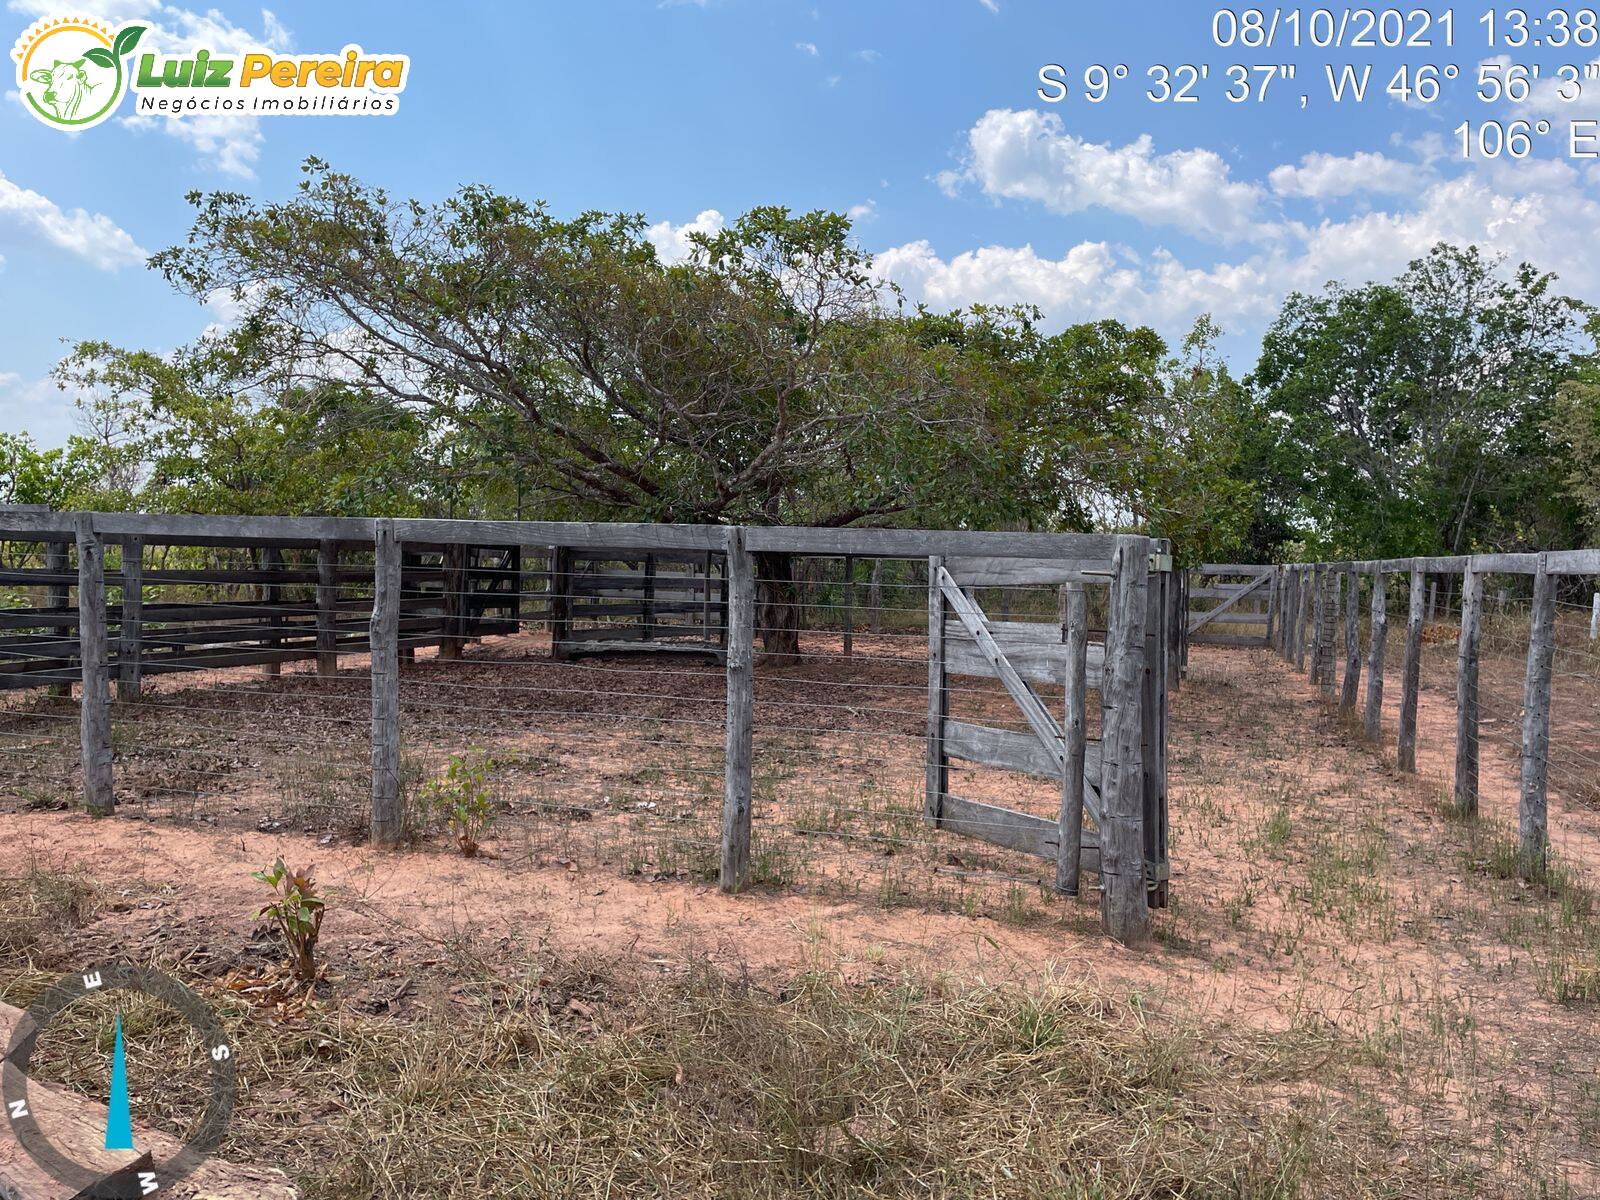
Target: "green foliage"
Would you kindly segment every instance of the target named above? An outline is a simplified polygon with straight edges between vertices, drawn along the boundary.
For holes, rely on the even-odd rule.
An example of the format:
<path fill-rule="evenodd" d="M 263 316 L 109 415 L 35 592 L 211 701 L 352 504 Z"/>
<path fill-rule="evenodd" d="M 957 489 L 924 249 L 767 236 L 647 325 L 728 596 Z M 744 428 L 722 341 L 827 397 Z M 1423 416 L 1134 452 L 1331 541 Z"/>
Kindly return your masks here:
<path fill-rule="evenodd" d="M 1573 544 L 1574 509 L 1551 470 L 1557 459 L 1548 430 L 1556 396 L 1579 348 L 1583 305 L 1556 292 L 1555 278 L 1524 264 L 1508 271 L 1479 252 L 1441 244 L 1394 281 L 1354 289 L 1331 283 L 1320 295 L 1292 295 L 1264 339 L 1262 356 L 1251 380 L 1275 435 L 1271 444 L 1256 447 L 1269 523 L 1299 534 L 1319 557 L 1382 557 Z"/>
<path fill-rule="evenodd" d="M 464 754 L 451 754 L 443 777 L 424 784 L 423 796 L 431 812 L 438 818 L 444 820 L 463 855 L 476 856 L 482 837 L 493 823 L 496 815 L 489 780 L 494 765 L 492 760 L 481 750 L 472 750 Z"/>
<path fill-rule="evenodd" d="M 1567 496 L 1577 508 L 1583 531 L 1583 545 L 1600 545 L 1600 366 L 1591 359 L 1583 362 L 1557 396 L 1549 421 L 1548 434 L 1557 448 Z"/>
<path fill-rule="evenodd" d="M 270 867 L 252 873 L 252 877 L 272 890 L 273 898 L 258 909 L 256 919 L 268 919 L 283 935 L 289 955 L 290 965 L 297 979 L 309 983 L 316 979 L 315 951 L 325 910 L 325 904 L 309 871 L 297 872 L 288 868 L 280 855 Z"/>

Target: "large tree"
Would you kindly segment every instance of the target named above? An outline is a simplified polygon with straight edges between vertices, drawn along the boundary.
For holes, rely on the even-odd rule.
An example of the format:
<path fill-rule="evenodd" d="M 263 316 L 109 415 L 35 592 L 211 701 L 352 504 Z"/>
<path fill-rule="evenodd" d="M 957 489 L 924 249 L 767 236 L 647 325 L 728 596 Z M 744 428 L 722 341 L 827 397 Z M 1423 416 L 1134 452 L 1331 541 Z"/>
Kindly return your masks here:
<path fill-rule="evenodd" d="M 1477 251 L 1440 244 L 1396 280 L 1353 289 L 1334 283 L 1317 295 L 1293 294 L 1268 332 L 1252 381 L 1276 441 L 1271 453 L 1258 453 L 1269 479 L 1295 481 L 1298 532 L 1321 554 L 1370 557 L 1557 544 L 1571 536 L 1572 509 L 1552 476 L 1556 453 L 1548 432 L 1552 407 L 1581 340 L 1582 305 L 1557 291 L 1555 277 L 1525 264 L 1509 270 Z"/>
<path fill-rule="evenodd" d="M 315 397 L 342 388 L 397 411 L 423 414 L 497 452 L 504 475 L 548 512 L 663 521 L 840 525 L 862 522 L 1081 522 L 1071 490 L 1085 470 L 1064 470 L 1069 445 L 1039 439 L 1042 410 L 1052 433 L 1064 434 L 1039 354 L 1040 340 L 1024 314 L 984 312 L 937 321 L 904 315 L 837 214 L 755 209 L 718 235 L 698 237 L 686 262 L 663 263 L 637 217 L 591 213 L 563 221 L 539 205 L 471 186 L 436 204 L 401 201 L 312 160 L 295 196 L 280 204 L 227 193 L 191 197 L 198 211 L 189 239 L 152 260 L 173 284 L 200 299 L 229 292 L 246 315 L 235 337 L 239 355 L 272 367 L 275 386 Z M 788 653 L 795 646 L 787 560 L 772 556 L 759 563 L 768 648 Z"/>

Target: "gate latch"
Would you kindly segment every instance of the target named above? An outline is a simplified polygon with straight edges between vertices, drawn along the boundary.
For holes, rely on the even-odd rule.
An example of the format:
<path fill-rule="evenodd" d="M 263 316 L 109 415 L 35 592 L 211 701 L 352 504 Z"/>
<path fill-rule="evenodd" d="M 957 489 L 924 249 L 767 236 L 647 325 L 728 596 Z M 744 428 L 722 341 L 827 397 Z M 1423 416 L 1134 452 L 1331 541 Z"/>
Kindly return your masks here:
<path fill-rule="evenodd" d="M 1148 569 L 1152 572 L 1171 572 L 1173 568 L 1173 559 L 1171 553 L 1151 553 L 1149 557 Z"/>

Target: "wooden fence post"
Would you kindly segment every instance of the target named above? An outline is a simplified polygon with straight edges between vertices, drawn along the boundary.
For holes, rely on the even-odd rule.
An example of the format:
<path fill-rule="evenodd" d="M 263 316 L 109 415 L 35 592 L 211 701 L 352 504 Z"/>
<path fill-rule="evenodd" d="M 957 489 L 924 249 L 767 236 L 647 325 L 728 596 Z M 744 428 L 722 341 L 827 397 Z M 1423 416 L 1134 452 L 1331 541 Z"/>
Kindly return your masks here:
<path fill-rule="evenodd" d="M 1484 581 L 1481 575 L 1470 558 L 1463 579 L 1461 624 L 1458 643 L 1457 724 L 1454 784 L 1454 801 L 1457 812 L 1464 816 L 1477 814 L 1479 798 L 1479 665 Z"/>
<path fill-rule="evenodd" d="M 1433 579 L 1428 586 L 1426 616 L 1426 621 L 1431 622 L 1436 619 L 1437 607 L 1438 581 Z"/>
<path fill-rule="evenodd" d="M 1365 736 L 1375 744 L 1382 740 L 1382 710 L 1385 678 L 1388 617 L 1387 604 L 1387 577 L 1380 564 L 1374 574 L 1371 607 L 1371 628 L 1364 724 Z"/>
<path fill-rule="evenodd" d="M 123 541 L 122 564 L 123 584 L 121 594 L 117 689 L 118 699 L 125 702 L 138 700 L 142 687 L 142 607 L 144 538 L 130 535 Z"/>
<path fill-rule="evenodd" d="M 725 892 L 737 892 L 748 882 L 751 840 L 753 755 L 755 595 L 756 589 L 754 563 L 741 528 L 731 526 L 726 535 L 726 575 L 729 587 L 726 652 L 726 735 L 725 786 L 721 828 L 720 888 Z"/>
<path fill-rule="evenodd" d="M 1410 572 L 1409 607 L 1399 717 L 1397 764 L 1401 771 L 1414 773 L 1416 769 L 1416 744 L 1422 644 L 1424 625 L 1424 604 L 1425 574 L 1414 562 Z"/>
<path fill-rule="evenodd" d="M 1149 937 L 1149 912 L 1143 837 L 1144 777 L 1142 742 L 1144 669 L 1149 557 L 1148 538 L 1119 537 L 1109 617 L 1102 691 L 1106 708 L 1102 724 L 1102 807 L 1105 817 L 1100 830 L 1103 931 L 1116 940 L 1134 946 Z"/>
<path fill-rule="evenodd" d="M 319 677 L 330 678 L 337 674 L 337 658 L 338 542 L 324 538 L 319 543 L 317 562 L 318 580 L 316 589 L 317 623 L 316 641 L 317 651 L 317 672 Z"/>
<path fill-rule="evenodd" d="M 1266 622 L 1266 644 L 1270 649 L 1275 643 L 1276 633 L 1278 622 L 1280 573 L 1274 567 L 1272 581 L 1268 588 Z"/>
<path fill-rule="evenodd" d="M 551 657 L 557 661 L 567 657 L 563 645 L 570 636 L 572 575 L 571 570 L 571 549 L 566 546 L 559 546 L 552 549 L 551 564 L 549 611 L 549 624 L 551 635 Z"/>
<path fill-rule="evenodd" d="M 1525 880 L 1542 879 L 1547 866 L 1549 845 L 1547 801 L 1550 730 L 1550 712 L 1555 643 L 1555 585 L 1547 567 L 1547 556 L 1541 553 L 1535 575 L 1524 706 L 1519 817 L 1520 862 L 1519 871 Z"/>
<path fill-rule="evenodd" d="M 268 582 L 259 587 L 259 594 L 263 603 L 269 607 L 269 615 L 265 618 L 266 633 L 264 639 L 264 646 L 270 657 L 262 665 L 262 675 L 275 677 L 281 673 L 282 659 L 274 652 L 281 644 L 281 637 L 276 631 L 282 620 L 281 614 L 272 611 L 282 602 L 282 585 L 278 582 L 270 582 L 283 568 L 282 552 L 273 546 L 262 549 L 259 559 L 259 566 Z"/>
<path fill-rule="evenodd" d="M 1083 583 L 1067 583 L 1065 587 L 1066 654 L 1063 727 L 1066 751 L 1059 825 L 1056 878 L 1056 891 L 1075 897 L 1080 889 L 1086 732 L 1088 618 L 1085 588 Z"/>
<path fill-rule="evenodd" d="M 1322 628 L 1318 654 L 1321 665 L 1318 680 L 1323 695 L 1329 699 L 1333 698 L 1337 681 L 1335 647 L 1341 601 L 1341 587 L 1342 575 L 1330 566 L 1324 569 L 1323 581 L 1325 593 Z"/>
<path fill-rule="evenodd" d="M 1591 640 L 1600 640 L 1600 593 L 1596 593 L 1593 598 L 1592 611 L 1589 636 Z"/>
<path fill-rule="evenodd" d="M 70 570 L 69 543 L 61 541 L 54 541 L 47 544 L 46 555 L 46 566 L 49 571 L 59 576 L 66 576 Z M 68 610 L 71 584 L 64 581 L 49 583 L 47 595 L 47 605 L 54 610 Z M 63 680 L 50 684 L 49 691 L 50 696 L 71 696 L 71 683 Z M 66 626 L 61 626 L 61 638 L 65 640 Z M 1597 603 L 1597 613 L 1600 613 L 1600 603 Z"/>
<path fill-rule="evenodd" d="M 78 553 L 78 622 L 82 687 L 80 714 L 82 784 L 86 810 L 96 815 L 109 815 L 114 811 L 113 754 L 108 689 L 108 641 L 103 542 L 94 531 L 91 520 L 87 515 L 76 518 L 76 541 Z"/>
<path fill-rule="evenodd" d="M 869 578 L 867 606 L 869 611 L 868 626 L 870 633 L 881 634 L 882 626 L 881 612 L 882 602 L 882 569 L 883 563 L 881 559 L 873 559 Z"/>
<path fill-rule="evenodd" d="M 643 575 L 641 598 L 641 627 L 646 641 L 652 641 L 656 638 L 657 620 L 656 588 L 657 584 L 657 561 L 654 553 L 647 553 L 644 557 L 642 565 Z"/>
<path fill-rule="evenodd" d="M 375 525 L 374 595 L 370 627 L 372 710 L 371 742 L 372 804 L 370 836 L 373 846 L 391 846 L 400 843 L 404 832 L 400 788 L 400 717 L 399 632 L 402 580 L 400 543 L 396 540 L 393 519 L 379 519 Z"/>
<path fill-rule="evenodd" d="M 442 614 L 438 656 L 441 660 L 455 660 L 460 658 L 464 638 L 467 577 L 466 567 L 467 547 L 461 543 L 445 544 L 441 557 L 443 572 Z"/>
<path fill-rule="evenodd" d="M 1296 568 L 1296 624 L 1294 640 L 1294 661 L 1297 670 L 1304 670 L 1306 666 L 1306 625 L 1312 590 L 1307 570 L 1302 566 Z"/>
<path fill-rule="evenodd" d="M 1340 699 L 1340 711 L 1353 715 L 1356 709 L 1359 692 L 1361 670 L 1360 611 L 1360 576 L 1353 563 L 1344 572 L 1346 597 L 1345 606 L 1345 664 Z"/>
<path fill-rule="evenodd" d="M 846 656 L 853 655 L 853 629 L 855 594 L 855 560 L 853 556 L 845 555 L 844 560 L 843 614 L 843 651 Z"/>
<path fill-rule="evenodd" d="M 947 605 L 939 584 L 939 574 L 944 564 L 943 557 L 933 556 L 928 561 L 929 586 L 928 599 L 928 673 L 929 681 L 927 749 L 925 779 L 924 818 L 937 827 L 942 815 L 944 797 L 948 789 L 948 762 L 944 747 L 944 737 L 949 701 L 946 665 L 945 630 Z"/>
<path fill-rule="evenodd" d="M 1320 683 L 1324 666 L 1323 647 L 1327 594 L 1325 570 L 1322 564 L 1318 563 L 1311 568 L 1313 584 L 1312 617 L 1312 642 L 1310 658 L 1309 681 L 1313 684 Z"/>

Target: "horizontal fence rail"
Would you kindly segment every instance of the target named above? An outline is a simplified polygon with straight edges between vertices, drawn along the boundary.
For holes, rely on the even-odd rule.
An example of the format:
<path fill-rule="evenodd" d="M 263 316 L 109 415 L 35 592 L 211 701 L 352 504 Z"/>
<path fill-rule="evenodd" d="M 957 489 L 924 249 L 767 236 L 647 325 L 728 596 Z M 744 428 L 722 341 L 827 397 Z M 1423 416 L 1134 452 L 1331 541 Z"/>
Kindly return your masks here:
<path fill-rule="evenodd" d="M 76 754 L 84 805 L 99 814 L 115 811 L 118 788 L 165 770 L 159 793 L 232 802 L 280 785 L 293 812 L 346 804 L 358 786 L 366 792 L 364 826 L 377 846 L 403 842 L 430 769 L 417 758 L 483 737 L 504 745 L 555 745 L 594 759 L 591 777 L 612 778 L 608 744 L 659 749 L 663 756 L 613 793 L 582 800 L 538 784 L 538 754 L 501 750 L 549 819 L 589 823 L 618 812 L 663 834 L 641 860 L 707 863 L 728 892 L 781 876 L 780 856 L 799 856 L 818 881 L 834 869 L 808 848 L 860 838 L 894 848 L 923 844 L 928 859 L 956 859 L 937 842 L 961 831 L 998 850 L 962 851 L 959 877 L 1001 879 L 1018 851 L 1047 859 L 1056 890 L 1075 893 L 1079 868 L 1099 873 L 1104 929 L 1126 943 L 1147 937 L 1150 905 L 1167 901 L 1166 690 L 1176 684 L 1182 592 L 1165 543 L 1132 535 L 361 518 L 297 518 L 77 513 L 0 509 L 0 691 L 78 696 Z M 877 793 L 877 777 L 903 757 L 918 774 L 935 721 L 927 695 L 944 697 L 937 733 L 972 792 L 960 818 L 943 774 L 931 817 L 921 789 L 902 806 Z M 0 751 L 14 760 L 71 746 L 53 709 L 11 710 Z M 248 753 L 217 750 L 249 739 L 287 780 L 237 783 Z M 939 581 L 945 563 L 946 600 L 961 617 L 929 625 L 918 594 Z M 813 632 L 798 650 L 774 651 L 782 610 Z M 802 799 L 800 772 L 836 780 L 823 799 Z M 923 684 L 932 643 L 940 646 L 940 685 Z M 301 698 L 287 725 L 272 708 L 289 695 Z M 531 658 L 533 626 L 549 633 L 542 659 Z M 1016 801 L 1041 783 L 1050 799 Z M 713 778 L 721 800 L 707 813 Z"/>

